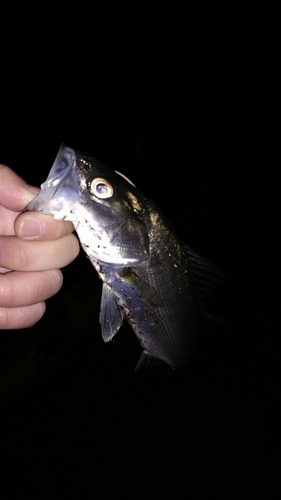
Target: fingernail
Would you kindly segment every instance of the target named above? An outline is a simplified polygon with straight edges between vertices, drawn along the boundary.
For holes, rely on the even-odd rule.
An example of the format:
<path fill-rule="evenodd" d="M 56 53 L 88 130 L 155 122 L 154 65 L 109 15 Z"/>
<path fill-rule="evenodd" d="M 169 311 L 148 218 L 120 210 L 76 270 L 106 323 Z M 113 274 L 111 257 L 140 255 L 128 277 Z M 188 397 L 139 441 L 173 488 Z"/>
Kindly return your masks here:
<path fill-rule="evenodd" d="M 35 196 L 39 194 L 40 190 L 40 188 L 33 186 L 29 185 L 25 185 L 25 189 L 24 198 L 25 206 L 27 206 L 30 201 L 35 198 Z"/>
<path fill-rule="evenodd" d="M 26 189 L 32 193 L 37 195 L 38 193 L 39 195 L 40 189 L 41 188 L 27 184 L 25 187 Z"/>
<path fill-rule="evenodd" d="M 19 236 L 23 239 L 35 239 L 39 237 L 42 234 L 43 230 L 43 225 L 37 220 L 29 218 L 25 218 L 20 225 L 18 232 Z"/>

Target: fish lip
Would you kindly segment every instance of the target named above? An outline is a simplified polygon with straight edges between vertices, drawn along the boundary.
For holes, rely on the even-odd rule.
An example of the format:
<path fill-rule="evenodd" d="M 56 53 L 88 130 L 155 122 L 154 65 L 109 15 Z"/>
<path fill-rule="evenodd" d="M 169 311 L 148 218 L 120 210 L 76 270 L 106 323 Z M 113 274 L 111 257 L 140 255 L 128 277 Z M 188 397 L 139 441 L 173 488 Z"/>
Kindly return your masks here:
<path fill-rule="evenodd" d="M 39 211 L 45 213 L 53 213 L 54 208 L 58 211 L 64 204 L 64 197 L 61 196 L 58 205 L 54 206 L 52 200 L 59 189 L 64 183 L 64 189 L 67 189 L 69 198 L 73 200 L 77 199 L 81 194 L 77 181 L 76 170 L 76 154 L 75 150 L 67 146 L 63 143 L 60 147 L 52 167 L 46 180 L 41 186 L 41 190 L 37 197 L 30 201 L 27 206 L 26 210 L 32 211 L 30 210 Z"/>

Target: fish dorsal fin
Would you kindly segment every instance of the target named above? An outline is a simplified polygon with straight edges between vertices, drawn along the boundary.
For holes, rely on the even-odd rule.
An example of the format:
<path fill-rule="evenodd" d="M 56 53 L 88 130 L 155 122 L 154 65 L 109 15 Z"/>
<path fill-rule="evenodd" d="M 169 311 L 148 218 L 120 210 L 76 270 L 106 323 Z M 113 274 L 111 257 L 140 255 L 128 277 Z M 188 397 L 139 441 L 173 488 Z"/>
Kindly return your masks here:
<path fill-rule="evenodd" d="M 185 244 L 184 246 L 186 250 L 192 273 L 195 281 L 195 285 L 199 296 L 200 301 L 202 306 L 205 307 L 207 302 L 208 298 L 215 287 L 219 284 L 226 278 L 223 272 L 216 266 L 210 262 L 197 252 L 192 249 L 192 248 Z"/>
<path fill-rule="evenodd" d="M 111 341 L 114 336 L 117 332 L 121 326 L 123 322 L 123 312 L 119 307 L 117 303 L 114 295 L 111 289 L 107 284 L 103 283 L 100 310 L 99 320 L 101 325 L 102 337 L 105 343 Z"/>

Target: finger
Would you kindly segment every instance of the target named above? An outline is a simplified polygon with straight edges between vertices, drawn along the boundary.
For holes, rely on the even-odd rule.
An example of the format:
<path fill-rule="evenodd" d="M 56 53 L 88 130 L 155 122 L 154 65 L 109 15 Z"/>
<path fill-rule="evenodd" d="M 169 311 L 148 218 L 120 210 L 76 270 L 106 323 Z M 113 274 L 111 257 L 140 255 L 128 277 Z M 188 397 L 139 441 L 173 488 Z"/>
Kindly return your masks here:
<path fill-rule="evenodd" d="M 8 167 L 4 165 L 0 164 L 0 193 L 1 205 L 13 211 L 20 212 L 25 209 L 27 205 L 36 195 L 40 190 L 37 188 L 31 186 L 27 186 L 26 182 L 12 170 Z"/>
<path fill-rule="evenodd" d="M 3 235 L 13 235 L 15 234 L 14 227 L 14 223 L 16 218 L 19 213 L 19 212 L 12 211 L 0 205 L 0 234 Z M 1 203 L 2 199 L 0 202 Z"/>
<path fill-rule="evenodd" d="M 76 258 L 80 250 L 78 240 L 74 234 L 70 234 L 62 238 L 52 241 L 37 241 L 21 240 L 15 236 L 0 236 L 0 266 L 4 268 L 11 269 L 15 271 L 41 271 L 60 268 L 67 265 Z"/>
<path fill-rule="evenodd" d="M 32 305 L 14 308 L 4 308 L 0 307 L 0 330 L 7 329 L 16 329 L 27 328 L 32 326 L 40 320 L 45 312 L 46 306 L 44 302 L 40 302 Z"/>
<path fill-rule="evenodd" d="M 41 214 L 36 212 L 24 212 L 18 216 L 14 224 L 15 234 L 22 239 L 34 239 L 42 241 L 58 239 L 67 235 L 74 231 L 74 227 L 72 223 L 68 221 L 62 221 L 56 220 L 50 215 Z"/>
<path fill-rule="evenodd" d="M 44 301 L 58 292 L 62 286 L 63 280 L 61 270 L 55 269 L 54 270 L 35 272 L 22 272 L 14 271 L 0 276 L 0 308 L 13 308 L 26 306 L 38 303 Z"/>

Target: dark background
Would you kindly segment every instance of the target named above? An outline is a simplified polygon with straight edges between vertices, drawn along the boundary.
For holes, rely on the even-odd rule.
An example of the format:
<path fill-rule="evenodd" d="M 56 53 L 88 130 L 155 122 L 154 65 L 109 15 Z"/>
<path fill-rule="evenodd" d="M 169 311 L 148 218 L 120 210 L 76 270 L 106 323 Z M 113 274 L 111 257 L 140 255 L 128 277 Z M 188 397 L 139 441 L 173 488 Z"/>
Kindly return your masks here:
<path fill-rule="evenodd" d="M 87 12 L 66 20 L 45 9 L 36 14 L 37 21 L 19 35 L 12 28 L 2 49 L 1 78 L 0 161 L 10 166 L 31 184 L 38 185 L 45 180 L 61 143 L 89 152 L 111 167 L 128 175 L 137 186 L 159 204 L 184 239 L 221 267 L 228 276 L 220 295 L 229 322 L 216 332 L 186 372 L 154 370 L 134 375 L 134 367 L 141 351 L 130 329 L 124 325 L 113 344 L 102 343 L 98 320 L 100 289 L 98 277 L 83 253 L 64 272 L 64 286 L 57 296 L 49 300 L 45 317 L 32 330 L 1 332 L 1 449 L 3 457 L 1 486 L 4 498 L 14 498 L 19 492 L 34 493 L 37 498 L 223 498 L 279 498 L 276 487 L 279 464 L 277 437 L 277 376 L 279 325 L 278 280 L 280 125 L 279 69 L 272 52 L 254 40 L 239 53 L 225 46 L 225 39 L 213 40 L 214 33 L 198 32 L 193 36 L 182 28 L 171 32 L 170 24 L 147 26 L 146 22 L 137 34 L 116 24 L 114 33 L 105 21 L 103 30 L 97 35 L 98 18 L 87 20 Z M 18 38 L 14 50 L 10 41 L 16 33 Z"/>

